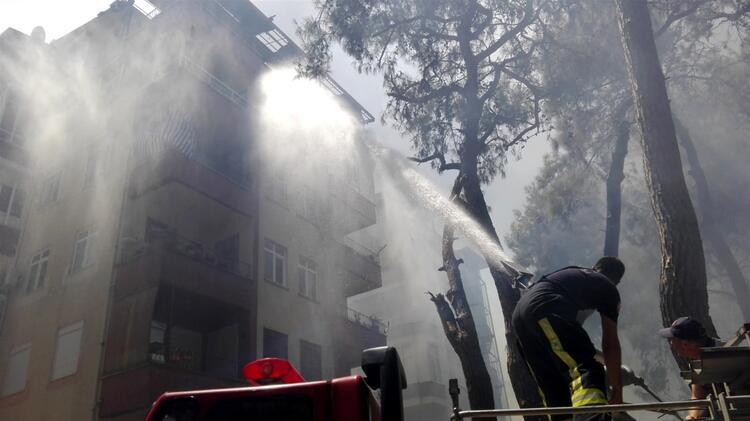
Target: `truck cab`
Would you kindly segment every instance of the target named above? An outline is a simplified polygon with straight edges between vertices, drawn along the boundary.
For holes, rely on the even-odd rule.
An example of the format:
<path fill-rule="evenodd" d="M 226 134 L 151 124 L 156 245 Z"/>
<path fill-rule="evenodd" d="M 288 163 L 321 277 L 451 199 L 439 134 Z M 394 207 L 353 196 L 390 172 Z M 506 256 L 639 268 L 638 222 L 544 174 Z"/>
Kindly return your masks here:
<path fill-rule="evenodd" d="M 362 368 L 366 376 L 352 376 L 320 381 L 306 382 L 287 361 L 273 358 L 261 359 L 246 365 L 242 373 L 251 386 L 238 388 L 169 392 L 158 397 L 145 421 L 233 421 L 238 420 L 316 421 L 403 421 L 403 409 L 402 390 L 406 388 L 406 380 L 401 362 L 395 349 L 391 347 L 380 347 L 364 350 L 362 357 Z M 380 400 L 375 399 L 374 390 L 379 390 Z"/>

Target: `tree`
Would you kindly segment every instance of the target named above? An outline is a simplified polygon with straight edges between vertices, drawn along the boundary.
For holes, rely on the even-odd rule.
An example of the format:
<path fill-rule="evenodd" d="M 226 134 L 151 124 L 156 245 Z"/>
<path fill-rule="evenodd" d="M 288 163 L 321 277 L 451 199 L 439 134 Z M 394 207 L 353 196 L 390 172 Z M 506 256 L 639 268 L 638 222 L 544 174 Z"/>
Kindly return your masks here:
<path fill-rule="evenodd" d="M 614 2 L 577 2 L 552 24 L 547 25 L 547 35 L 542 63 L 545 78 L 552 78 L 556 89 L 547 107 L 557 131 L 552 138 L 555 148 L 543 167 L 536 182 L 527 189 L 527 200 L 523 211 L 517 213 L 507 241 L 519 262 L 541 273 L 572 262 L 592 261 L 603 238 L 607 250 L 618 249 L 628 265 L 628 274 L 620 289 L 624 300 L 643 308 L 658 307 L 658 285 L 650 283 L 660 264 L 654 258 L 659 252 L 657 235 L 642 173 L 632 157 L 626 160 L 623 184 L 607 183 L 607 191 L 622 191 L 619 207 L 603 189 L 605 179 L 611 179 L 616 165 L 615 155 L 624 158 L 616 147 L 624 130 L 617 122 L 632 124 L 631 113 L 621 114 L 619 104 L 630 101 L 626 65 L 617 27 L 601 17 L 614 15 Z M 700 127 L 700 137 L 712 142 L 698 142 L 696 154 L 705 160 L 707 177 L 713 181 L 711 192 L 719 206 L 713 207 L 716 227 L 723 230 L 740 266 L 746 264 L 749 256 L 746 209 L 750 204 L 743 181 L 749 175 L 744 162 L 730 159 L 741 155 L 746 148 L 747 106 L 747 80 L 746 51 L 727 48 L 724 33 L 743 30 L 743 4 L 722 1 L 684 0 L 674 1 L 656 0 L 648 3 L 654 7 L 660 57 L 664 59 L 672 102 L 680 106 L 680 113 L 695 131 Z M 645 327 L 661 323 L 649 312 L 634 312 L 625 310 L 621 329 L 626 339 L 627 355 L 638 354 L 630 363 L 648 378 L 648 384 L 665 394 L 669 385 L 680 389 L 683 383 L 669 373 L 664 347 L 642 332 Z M 608 222 L 603 237 L 596 224 L 604 219 L 602 209 L 622 212 L 623 233 Z M 709 260 L 714 276 L 708 292 L 715 293 L 725 266 Z M 734 315 L 721 312 L 722 321 L 734 321 Z M 715 249 L 705 235 L 707 251 Z M 713 298 L 724 300 L 732 294 L 721 294 Z M 701 230 L 705 232 L 705 218 L 701 218 Z"/>
<path fill-rule="evenodd" d="M 739 305 L 743 320 L 750 320 L 750 294 L 747 281 L 734 254 L 728 244 L 721 226 L 719 226 L 715 213 L 716 205 L 713 200 L 707 179 L 701 164 L 691 135 L 688 129 L 679 119 L 675 117 L 675 124 L 680 144 L 683 148 L 690 168 L 688 172 L 694 180 L 698 207 L 702 216 L 702 231 L 710 244 L 713 252 L 728 275 L 733 291 Z"/>
<path fill-rule="evenodd" d="M 385 113 L 405 135 L 409 135 L 416 162 L 429 162 L 439 172 L 457 170 L 453 197 L 483 228 L 499 248 L 500 243 L 481 188 L 503 171 L 508 155 L 541 128 L 540 104 L 543 94 L 534 65 L 542 38 L 541 15 L 551 11 L 551 3 L 528 0 L 387 0 L 376 2 L 361 0 L 322 0 L 317 3 L 319 17 L 304 22 L 300 32 L 311 57 L 300 68 L 307 75 L 320 76 L 328 72 L 329 46 L 338 41 L 363 72 L 382 72 L 389 101 Z M 520 295 L 512 284 L 517 272 L 509 266 L 485 255 L 496 285 L 505 321 L 509 374 L 519 403 L 523 406 L 540 406 L 541 402 L 535 384 L 519 354 L 509 318 Z M 451 268 L 451 242 L 444 239 L 444 268 Z M 444 325 L 450 321 L 449 307 L 438 304 Z M 473 375 L 475 361 L 463 366 L 468 382 Z M 463 318 L 469 318 L 470 314 L 453 307 L 452 312 Z M 461 288 L 455 281 L 451 288 Z M 468 385 L 470 395 L 474 386 Z"/>
<path fill-rule="evenodd" d="M 709 333 L 715 335 L 715 329 L 708 313 L 708 301 L 705 263 L 698 223 L 682 172 L 682 166 L 665 82 L 654 39 L 650 15 L 646 0 L 616 0 L 618 20 L 627 60 L 632 92 L 642 136 L 646 174 L 662 250 L 662 270 L 660 282 L 662 321 L 667 326 L 676 318 L 683 314 L 689 314 L 703 323 Z"/>

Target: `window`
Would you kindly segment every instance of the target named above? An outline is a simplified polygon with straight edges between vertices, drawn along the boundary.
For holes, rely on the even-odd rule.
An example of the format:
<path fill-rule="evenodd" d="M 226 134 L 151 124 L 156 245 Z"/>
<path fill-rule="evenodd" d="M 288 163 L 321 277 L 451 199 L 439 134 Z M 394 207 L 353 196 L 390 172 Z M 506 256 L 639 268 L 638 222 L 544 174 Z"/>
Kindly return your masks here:
<path fill-rule="evenodd" d="M 273 53 L 276 52 L 289 43 L 289 40 L 280 32 L 276 29 L 272 29 L 272 30 L 258 34 L 256 37 L 259 41 Z"/>
<path fill-rule="evenodd" d="M 23 206 L 24 194 L 22 190 L 14 186 L 10 186 L 5 184 L 0 184 L 0 212 L 14 216 L 20 217 Z"/>
<path fill-rule="evenodd" d="M 57 201 L 59 197 L 60 185 L 61 174 L 57 174 L 52 176 L 45 180 L 41 187 L 40 206 L 44 206 Z"/>
<path fill-rule="evenodd" d="M 94 183 L 97 172 L 98 160 L 98 156 L 96 152 L 90 150 L 86 165 L 84 173 L 83 186 L 85 188 L 90 186 Z"/>
<path fill-rule="evenodd" d="M 32 258 L 28 276 L 27 291 L 29 293 L 43 287 L 45 283 L 46 279 L 47 270 L 50 253 L 50 249 L 46 249 L 41 252 Z"/>
<path fill-rule="evenodd" d="M 23 127 L 22 119 L 23 113 L 22 107 L 15 96 L 9 91 L 4 105 L 2 102 L 2 91 L 0 88 L 0 139 L 12 142 L 20 141 L 21 134 L 20 132 Z"/>
<path fill-rule="evenodd" d="M 283 286 L 286 285 L 286 263 L 287 249 L 283 246 L 269 239 L 265 239 L 264 246 L 264 277 L 266 280 Z"/>
<path fill-rule="evenodd" d="M 2 387 L 2 396 L 6 396 L 23 391 L 26 386 L 31 345 L 25 344 L 11 350 Z"/>
<path fill-rule="evenodd" d="M 288 182 L 286 176 L 282 170 L 275 170 L 271 179 L 267 187 L 267 194 L 269 198 L 280 204 L 284 205 L 288 205 Z"/>
<path fill-rule="evenodd" d="M 154 4 L 147 0 L 135 0 L 133 3 L 133 7 L 137 10 L 147 18 L 152 19 L 162 12 Z"/>
<path fill-rule="evenodd" d="M 70 269 L 70 273 L 76 272 L 91 265 L 94 259 L 94 247 L 96 236 L 96 232 L 92 230 L 84 230 L 77 233 L 74 248 L 73 257 Z"/>
<path fill-rule="evenodd" d="M 307 341 L 301 340 L 300 343 L 300 358 L 301 374 L 304 379 L 309 381 L 312 380 L 318 380 L 322 379 L 322 355 L 321 346 Z"/>
<path fill-rule="evenodd" d="M 317 206 L 317 202 L 314 191 L 308 187 L 304 187 L 301 195 L 300 210 L 300 215 L 304 218 L 311 222 L 316 222 L 318 217 Z"/>
<path fill-rule="evenodd" d="M 166 363 L 165 354 L 166 324 L 161 322 L 152 320 L 150 330 L 149 350 L 150 360 L 157 363 Z"/>
<path fill-rule="evenodd" d="M 288 338 L 286 334 L 272 330 L 273 329 L 264 328 L 263 333 L 263 357 L 272 357 L 284 359 L 288 359 Z"/>
<path fill-rule="evenodd" d="M 58 332 L 56 348 L 54 358 L 52 373 L 52 380 L 54 380 L 74 374 L 77 370 L 83 329 L 83 322 L 81 321 L 62 328 Z"/>
<path fill-rule="evenodd" d="M 317 266 L 315 262 L 309 259 L 302 257 L 301 256 L 298 267 L 299 283 L 299 293 L 304 296 L 312 299 L 316 299 L 317 277 Z"/>

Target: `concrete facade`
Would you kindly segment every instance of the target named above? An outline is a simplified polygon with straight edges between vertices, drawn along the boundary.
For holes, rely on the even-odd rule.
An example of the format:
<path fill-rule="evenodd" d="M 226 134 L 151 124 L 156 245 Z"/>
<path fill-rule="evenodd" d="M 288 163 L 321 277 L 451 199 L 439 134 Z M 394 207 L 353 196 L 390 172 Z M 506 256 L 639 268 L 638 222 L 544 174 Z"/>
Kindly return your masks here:
<path fill-rule="evenodd" d="M 310 198 L 299 183 L 282 181 L 273 175 L 293 168 L 269 168 L 257 148 L 256 114 L 261 95 L 253 88 L 262 74 L 301 52 L 271 21 L 247 1 L 153 1 L 153 9 L 137 10 L 133 1 L 117 1 L 95 19 L 45 47 L 64 70 L 50 83 L 71 82 L 68 88 L 87 92 L 82 97 L 43 104 L 44 115 L 58 126 L 35 133 L 30 180 L 32 201 L 10 277 L 6 277 L 8 305 L 0 337 L 0 382 L 6 391 L 0 399 L 0 419 L 19 420 L 142 419 L 155 397 L 165 391 L 241 385 L 241 367 L 261 356 L 286 357 L 309 378 L 344 376 L 358 365 L 361 349 L 386 343 L 383 323 L 347 308 L 348 297 L 381 287 L 379 260 L 348 236 L 377 222 L 368 163 L 356 162 L 364 175 L 361 185 L 345 187 L 343 174 L 329 171 Z M 338 99 L 368 123 L 370 115 L 333 82 Z M 83 68 L 85 77 L 71 70 Z"/>

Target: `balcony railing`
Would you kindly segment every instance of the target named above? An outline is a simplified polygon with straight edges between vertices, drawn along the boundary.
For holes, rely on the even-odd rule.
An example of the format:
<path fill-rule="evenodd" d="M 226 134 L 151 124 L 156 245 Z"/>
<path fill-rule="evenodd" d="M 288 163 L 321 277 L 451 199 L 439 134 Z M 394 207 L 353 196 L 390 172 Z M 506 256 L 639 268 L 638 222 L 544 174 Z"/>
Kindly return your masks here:
<path fill-rule="evenodd" d="M 134 167 L 131 176 L 131 191 L 132 197 L 137 197 L 161 186 L 173 182 L 180 183 L 234 210 L 246 215 L 254 215 L 256 211 L 256 204 L 253 181 L 249 175 L 243 175 L 236 171 L 220 170 L 196 154 L 189 157 L 172 147 L 167 147 L 162 152 L 159 159 L 152 159 L 144 155 L 135 156 L 138 162 Z"/>
<path fill-rule="evenodd" d="M 373 330 L 383 335 L 387 335 L 388 329 L 388 324 L 384 322 L 379 318 L 374 316 L 370 316 L 350 308 L 346 308 L 346 319 L 367 329 Z"/>
<path fill-rule="evenodd" d="M 248 101 L 245 95 L 243 95 L 232 88 L 219 78 L 214 75 L 187 55 L 183 55 L 181 58 L 181 64 L 196 77 L 205 83 L 215 91 L 229 100 L 236 105 L 242 108 L 246 108 L 248 105 Z"/>
<path fill-rule="evenodd" d="M 254 272 L 251 264 L 240 260 L 224 258 L 212 248 L 201 243 L 181 236 L 172 231 L 161 233 L 159 237 L 148 242 L 142 239 L 128 238 L 122 240 L 121 253 L 119 263 L 124 264 L 132 262 L 155 249 L 175 253 L 222 271 L 228 272 L 246 279 L 253 279 Z"/>

